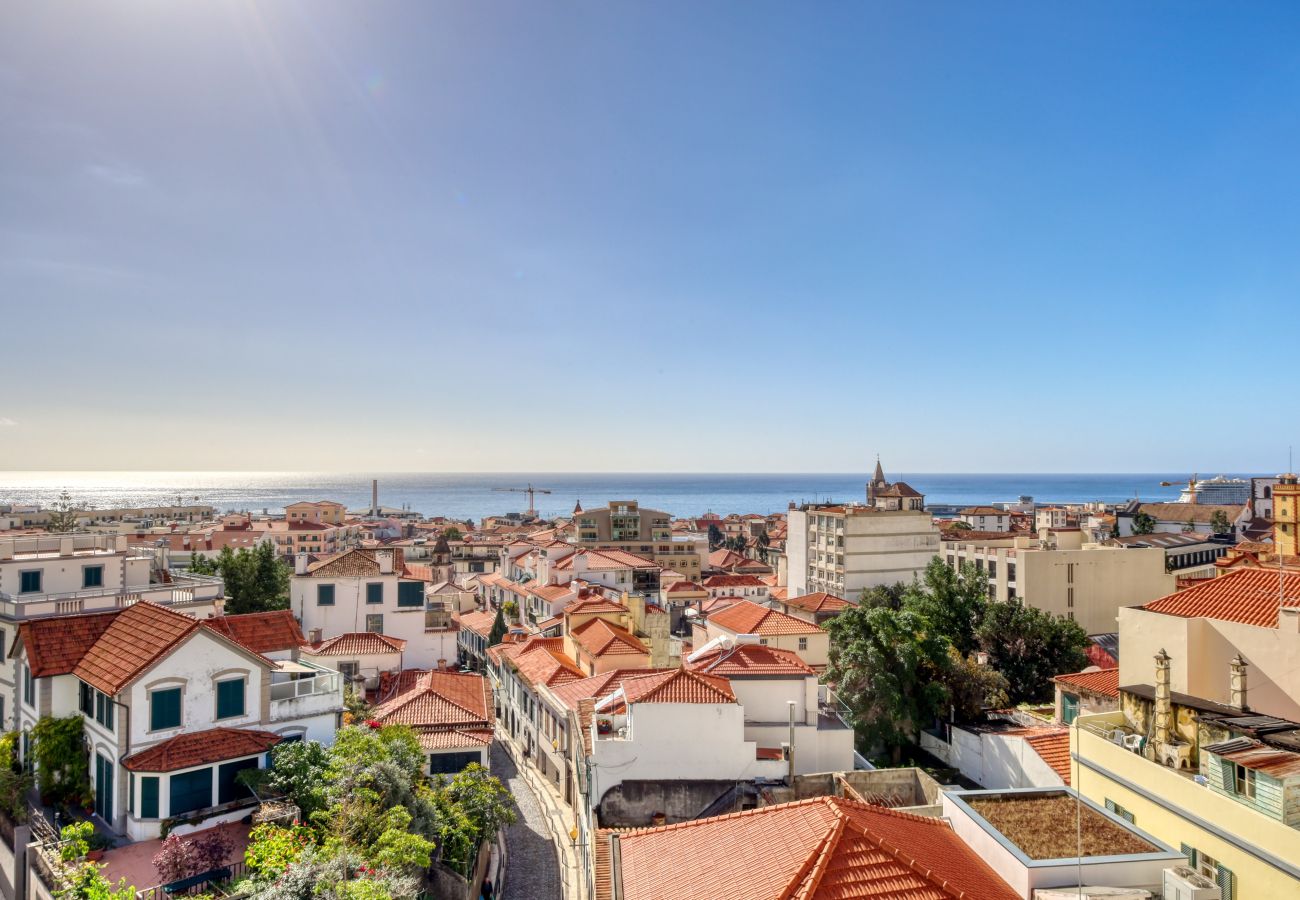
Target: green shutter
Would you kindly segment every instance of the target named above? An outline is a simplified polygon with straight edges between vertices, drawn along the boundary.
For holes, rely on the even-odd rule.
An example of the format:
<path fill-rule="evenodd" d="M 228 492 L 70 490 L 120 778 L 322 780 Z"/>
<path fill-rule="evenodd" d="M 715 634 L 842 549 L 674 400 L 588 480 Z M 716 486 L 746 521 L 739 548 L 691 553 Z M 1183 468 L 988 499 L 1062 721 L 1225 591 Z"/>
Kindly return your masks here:
<path fill-rule="evenodd" d="M 366 586 L 366 604 L 382 604 L 383 600 L 383 583 L 368 583 Z"/>
<path fill-rule="evenodd" d="M 170 802 L 169 815 L 173 817 L 212 806 L 213 769 L 210 767 L 182 774 L 170 775 Z"/>
<path fill-rule="evenodd" d="M 317 594 L 318 600 L 318 606 L 333 606 L 335 602 L 335 586 L 332 584 L 322 584 L 318 586 Z"/>
<path fill-rule="evenodd" d="M 424 582 L 398 582 L 398 607 L 422 607 L 424 602 Z"/>
<path fill-rule="evenodd" d="M 103 577 L 104 567 L 101 565 L 83 567 L 83 588 L 101 587 L 103 584 Z"/>
<path fill-rule="evenodd" d="M 222 719 L 243 716 L 245 712 L 245 682 L 243 678 L 217 682 L 217 718 Z"/>
<path fill-rule="evenodd" d="M 1221 889 L 1221 894 L 1222 900 L 1236 900 L 1236 893 L 1235 876 L 1232 871 L 1221 865 L 1217 865 L 1217 883 Z"/>
<path fill-rule="evenodd" d="M 1196 868 L 1197 864 L 1197 852 L 1192 846 L 1185 844 L 1180 844 L 1180 852 L 1187 857 L 1189 867 Z"/>
<path fill-rule="evenodd" d="M 159 817 L 159 778 L 155 776 L 140 776 L 140 817 L 147 819 L 155 819 Z"/>
<path fill-rule="evenodd" d="M 163 729 L 178 727 L 181 723 L 181 688 L 172 688 L 153 691 L 150 695 L 150 730 L 155 731 Z"/>
<path fill-rule="evenodd" d="M 253 758 L 221 765 L 218 769 L 218 791 L 217 804 L 224 804 L 247 798 L 252 796 L 251 791 L 245 786 L 237 782 L 236 777 L 239 772 L 245 769 L 260 767 L 261 758 Z"/>

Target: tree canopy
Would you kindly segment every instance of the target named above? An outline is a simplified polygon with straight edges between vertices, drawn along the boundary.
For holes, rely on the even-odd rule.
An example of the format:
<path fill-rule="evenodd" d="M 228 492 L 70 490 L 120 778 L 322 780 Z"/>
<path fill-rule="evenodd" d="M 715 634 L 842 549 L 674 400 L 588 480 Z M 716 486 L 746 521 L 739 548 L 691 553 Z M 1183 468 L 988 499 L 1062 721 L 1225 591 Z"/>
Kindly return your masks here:
<path fill-rule="evenodd" d="M 214 561 L 196 553 L 190 565 L 191 571 L 200 574 L 217 574 L 223 579 L 227 598 L 226 612 L 230 614 L 260 612 L 289 608 L 290 567 L 278 557 L 274 546 L 268 542 L 261 542 L 252 550 L 244 548 L 234 551 L 228 546 L 223 547 Z"/>

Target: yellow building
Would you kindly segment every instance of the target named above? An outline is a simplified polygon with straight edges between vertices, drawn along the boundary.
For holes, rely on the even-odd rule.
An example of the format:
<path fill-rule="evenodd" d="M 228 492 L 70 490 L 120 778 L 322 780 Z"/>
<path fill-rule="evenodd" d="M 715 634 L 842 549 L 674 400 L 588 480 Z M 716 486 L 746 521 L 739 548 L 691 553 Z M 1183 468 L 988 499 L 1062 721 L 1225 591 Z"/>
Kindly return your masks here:
<path fill-rule="evenodd" d="M 1273 538 L 1278 552 L 1288 557 L 1300 555 L 1300 481 L 1295 474 L 1288 473 L 1280 476 L 1278 482 L 1273 488 L 1273 515 L 1274 519 Z"/>
<path fill-rule="evenodd" d="M 1222 886 L 1224 900 L 1300 896 L 1300 665 L 1300 574 L 1283 574 L 1274 569 L 1244 569 L 1136 608 L 1120 609 L 1119 710 L 1077 717 L 1071 736 L 1073 785 L 1086 797 L 1111 809 L 1161 840 L 1186 852 L 1193 867 Z"/>
<path fill-rule="evenodd" d="M 674 571 L 694 581 L 701 577 L 703 557 L 707 554 L 707 541 L 698 541 L 686 535 L 674 535 L 670 527 L 671 517 L 667 512 L 640 507 L 636 500 L 612 501 L 605 507 L 584 510 L 579 503 L 575 508 L 572 521 L 575 530 L 571 540 L 577 546 L 596 549 L 614 548 L 651 558 L 664 569 Z"/>

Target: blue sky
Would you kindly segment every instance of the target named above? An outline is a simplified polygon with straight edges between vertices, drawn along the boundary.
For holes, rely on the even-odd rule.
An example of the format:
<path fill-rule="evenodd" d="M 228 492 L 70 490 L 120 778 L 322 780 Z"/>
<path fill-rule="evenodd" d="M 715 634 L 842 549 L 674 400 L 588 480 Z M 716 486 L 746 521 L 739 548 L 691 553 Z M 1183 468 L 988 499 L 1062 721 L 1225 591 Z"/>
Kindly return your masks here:
<path fill-rule="evenodd" d="M 0 318 L 7 386 L 0 394 L 0 469 L 109 469 L 854 471 L 869 468 L 877 451 L 905 471 L 1272 471 L 1284 466 L 1300 380 L 1277 326 L 1296 326 L 1300 254 L 1300 13 L 1293 4 L 1023 3 L 238 2 L 119 0 L 76 4 L 12 3 L 0 11 Z M 1284 421 L 1242 421 L 1273 401 Z"/>

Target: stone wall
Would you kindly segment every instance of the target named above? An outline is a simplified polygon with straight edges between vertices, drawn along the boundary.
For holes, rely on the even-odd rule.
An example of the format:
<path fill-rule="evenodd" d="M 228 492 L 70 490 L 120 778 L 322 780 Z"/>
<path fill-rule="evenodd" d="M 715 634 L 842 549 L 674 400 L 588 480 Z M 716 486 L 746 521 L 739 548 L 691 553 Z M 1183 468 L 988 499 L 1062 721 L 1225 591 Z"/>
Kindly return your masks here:
<path fill-rule="evenodd" d="M 656 813 L 663 814 L 667 824 L 695 819 L 706 807 L 737 785 L 735 781 L 642 781 L 632 780 L 622 782 L 604 794 L 597 808 L 600 827 L 619 827 L 650 826 Z M 720 814 L 736 810 L 728 809 L 714 812 Z"/>

